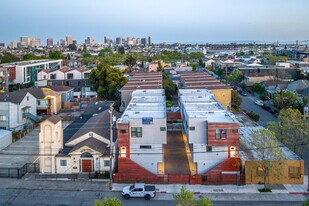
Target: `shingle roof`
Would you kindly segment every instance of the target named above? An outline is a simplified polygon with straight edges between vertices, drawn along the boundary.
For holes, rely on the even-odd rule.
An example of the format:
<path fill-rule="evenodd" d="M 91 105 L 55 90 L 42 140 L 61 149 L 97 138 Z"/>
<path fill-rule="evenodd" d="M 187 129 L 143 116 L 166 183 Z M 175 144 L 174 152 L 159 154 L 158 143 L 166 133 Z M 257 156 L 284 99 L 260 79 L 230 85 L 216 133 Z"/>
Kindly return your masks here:
<path fill-rule="evenodd" d="M 309 87 L 309 81 L 307 80 L 298 80 L 296 81 L 295 81 L 291 83 L 288 85 L 287 89 L 294 92 L 300 93 L 305 89 Z"/>
<path fill-rule="evenodd" d="M 23 90 L 30 92 L 28 93 L 32 94 L 36 99 L 43 99 L 45 98 L 45 94 L 43 93 L 42 89 L 38 88 L 27 88 Z"/>
<path fill-rule="evenodd" d="M 83 147 L 84 146 L 86 146 L 96 151 L 101 153 L 102 154 L 106 151 L 108 147 L 106 146 L 109 145 L 93 137 L 92 137 L 90 138 L 89 138 L 81 142 L 76 145 L 71 149 L 70 153 L 79 149 Z"/>
<path fill-rule="evenodd" d="M 81 125 L 80 129 L 67 141 L 70 142 L 80 137 L 81 136 L 90 132 L 96 133 L 97 134 L 108 139 L 109 141 L 110 133 L 110 116 L 109 111 L 107 108 L 106 110 L 92 117 L 82 126 Z M 122 115 L 114 110 L 112 114 L 118 118 Z M 113 141 L 117 140 L 116 139 L 116 135 L 114 130 L 113 132 Z"/>
<path fill-rule="evenodd" d="M 47 120 L 55 124 L 62 120 L 62 118 L 56 115 L 52 115 L 52 116 L 46 119 Z"/>
<path fill-rule="evenodd" d="M 49 88 L 53 90 L 54 91 L 58 92 L 69 91 L 73 89 L 75 88 L 73 88 L 68 86 L 60 85 L 55 85 L 51 86 L 43 86 L 38 88 Z"/>
<path fill-rule="evenodd" d="M 25 90 L 19 90 L 21 91 L 10 92 L 0 93 L 0 101 L 3 102 L 3 101 L 10 102 L 17 104 L 20 104 L 24 98 L 27 94 L 28 92 Z"/>

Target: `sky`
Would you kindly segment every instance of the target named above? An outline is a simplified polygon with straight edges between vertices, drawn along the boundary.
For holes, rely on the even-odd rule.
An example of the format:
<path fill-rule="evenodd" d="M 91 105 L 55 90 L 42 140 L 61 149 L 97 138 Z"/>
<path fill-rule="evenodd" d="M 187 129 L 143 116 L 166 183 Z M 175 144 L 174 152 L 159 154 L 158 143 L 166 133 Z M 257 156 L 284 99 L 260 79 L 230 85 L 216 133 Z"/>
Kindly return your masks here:
<path fill-rule="evenodd" d="M 197 42 L 201 43 L 208 42 L 233 41 L 282 41 L 309 40 L 309 0 L 0 0 L 0 42 L 8 43 L 13 40 L 19 41 L 20 36 L 40 37 L 42 44 L 46 44 L 46 39 L 52 37 L 55 42 L 70 35 L 81 44 L 89 35 L 97 42 L 103 42 L 105 36 L 110 36 L 112 40 L 118 37 L 143 37 L 152 36 L 154 43 L 165 42 L 171 43 L 175 42 L 190 43 Z"/>

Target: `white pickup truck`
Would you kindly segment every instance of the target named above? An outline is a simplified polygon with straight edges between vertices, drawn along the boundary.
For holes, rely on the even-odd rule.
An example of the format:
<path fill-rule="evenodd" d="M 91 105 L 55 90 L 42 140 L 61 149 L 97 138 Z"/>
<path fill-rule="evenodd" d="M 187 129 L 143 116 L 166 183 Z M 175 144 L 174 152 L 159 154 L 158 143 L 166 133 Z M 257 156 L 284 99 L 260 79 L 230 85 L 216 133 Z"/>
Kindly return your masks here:
<path fill-rule="evenodd" d="M 143 183 L 136 183 L 130 186 L 127 186 L 123 188 L 122 194 L 125 199 L 129 199 L 131 197 L 144 197 L 146 200 L 150 200 L 151 197 L 155 197 L 156 193 L 155 186 L 151 185 L 146 185 Z"/>

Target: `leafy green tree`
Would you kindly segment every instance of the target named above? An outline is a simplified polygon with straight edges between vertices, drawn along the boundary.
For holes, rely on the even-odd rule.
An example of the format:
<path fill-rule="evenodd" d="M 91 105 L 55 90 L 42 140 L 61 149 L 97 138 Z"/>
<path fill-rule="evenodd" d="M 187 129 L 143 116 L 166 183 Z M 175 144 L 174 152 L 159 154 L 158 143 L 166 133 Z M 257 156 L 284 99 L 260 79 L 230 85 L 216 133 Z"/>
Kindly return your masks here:
<path fill-rule="evenodd" d="M 109 64 L 101 63 L 97 66 L 97 69 L 93 70 L 90 74 L 89 78 L 93 88 L 94 89 L 96 90 L 99 97 L 105 98 L 108 100 L 117 100 L 119 97 L 119 91 L 121 87 L 127 83 L 128 79 L 124 77 L 120 70 L 116 69 L 112 67 Z"/>
<path fill-rule="evenodd" d="M 193 52 L 189 54 L 189 58 L 192 60 L 196 60 L 204 58 L 205 56 L 203 53 L 199 52 Z"/>
<path fill-rule="evenodd" d="M 285 56 L 277 56 L 269 55 L 266 57 L 268 61 L 268 64 L 273 65 L 275 65 L 277 61 L 278 62 L 285 62 L 289 59 Z"/>
<path fill-rule="evenodd" d="M 234 69 L 228 77 L 229 82 L 233 83 L 234 84 L 239 84 L 243 79 L 243 73 L 238 69 Z"/>
<path fill-rule="evenodd" d="M 119 199 L 113 197 L 109 198 L 106 197 L 102 200 L 95 200 L 94 206 L 123 206 L 123 205 Z"/>
<path fill-rule="evenodd" d="M 242 102 L 242 99 L 237 91 L 232 90 L 231 97 L 231 104 L 232 108 L 236 109 L 237 110 L 240 106 Z"/>
<path fill-rule="evenodd" d="M 282 91 L 275 93 L 273 98 L 273 102 L 276 107 L 280 109 L 287 107 L 297 107 L 298 103 L 299 105 L 298 97 L 295 93 L 287 90 L 286 91 Z"/>
<path fill-rule="evenodd" d="M 239 55 L 242 56 L 244 56 L 246 54 L 242 51 L 240 51 Z"/>
<path fill-rule="evenodd" d="M 303 201 L 302 206 L 309 206 L 309 198 L 304 202 Z"/>
<path fill-rule="evenodd" d="M 129 54 L 127 57 L 127 58 L 124 63 L 126 65 L 129 67 L 129 71 L 132 71 L 133 67 L 136 65 L 137 59 L 137 55 L 133 54 Z"/>
<path fill-rule="evenodd" d="M 163 65 L 162 67 L 161 61 L 158 61 L 158 67 L 157 71 L 159 72 L 163 70 Z"/>
<path fill-rule="evenodd" d="M 0 63 L 8 63 L 20 61 L 20 59 L 14 55 L 8 52 L 4 52 L 2 56 L 0 54 Z"/>
<path fill-rule="evenodd" d="M 64 55 L 59 51 L 51 51 L 49 54 L 49 58 L 52 59 L 64 59 Z"/>
<path fill-rule="evenodd" d="M 112 65 L 112 66 L 120 64 L 123 64 L 126 59 L 126 56 L 122 54 L 118 53 L 110 53 L 109 55 L 102 58 L 101 57 L 101 62 Z"/>
<path fill-rule="evenodd" d="M 182 186 L 179 193 L 173 195 L 174 200 L 176 201 L 177 206 L 211 206 L 212 204 L 211 200 L 207 198 L 207 199 L 203 197 L 202 196 L 201 200 L 196 200 L 193 192 L 188 190 L 183 186 Z"/>
<path fill-rule="evenodd" d="M 71 44 L 68 46 L 69 50 L 74 51 L 78 50 L 77 49 L 77 48 L 76 44 Z"/>
<path fill-rule="evenodd" d="M 215 71 L 213 72 L 220 77 L 222 77 L 224 73 L 224 70 L 222 69 L 218 69 Z"/>
<path fill-rule="evenodd" d="M 279 122 L 278 123 L 274 122 L 270 123 L 269 126 L 270 128 L 282 142 L 283 143 L 295 153 L 299 154 L 297 155 L 302 155 L 304 147 L 304 145 L 308 146 L 309 141 L 308 136 L 309 138 L 309 124 L 303 117 L 299 110 L 290 108 L 286 109 L 282 109 L 279 114 L 278 118 Z"/>
<path fill-rule="evenodd" d="M 280 146 L 275 136 L 275 133 L 267 129 L 263 128 L 264 129 L 254 130 L 251 134 L 253 141 L 251 141 L 251 148 L 254 148 L 257 156 L 258 161 L 256 161 L 256 165 L 260 168 L 261 168 L 262 172 L 264 187 L 264 192 L 266 189 L 267 176 L 268 178 L 271 170 L 275 178 L 279 178 L 282 174 L 282 169 L 279 165 L 278 167 L 278 162 L 281 162 L 283 159 L 283 154 Z"/>
<path fill-rule="evenodd" d="M 260 84 L 258 83 L 254 83 L 252 86 L 253 93 L 254 92 L 258 94 L 262 94 L 266 92 L 265 88 Z"/>
<path fill-rule="evenodd" d="M 93 56 L 88 52 L 84 52 L 83 54 L 83 58 L 91 58 Z"/>
<path fill-rule="evenodd" d="M 42 58 L 33 54 L 26 54 L 23 56 L 23 60 L 35 60 L 40 59 Z"/>
<path fill-rule="evenodd" d="M 166 98 L 169 100 L 171 100 L 173 95 L 175 95 L 177 92 L 177 86 L 171 79 L 167 78 L 163 78 L 163 87 L 165 90 Z"/>
<path fill-rule="evenodd" d="M 190 62 L 190 66 L 192 67 L 192 71 L 196 71 L 196 64 L 192 62 Z"/>
<path fill-rule="evenodd" d="M 101 50 L 99 54 L 100 57 L 104 57 L 114 52 L 109 48 L 105 48 Z"/>

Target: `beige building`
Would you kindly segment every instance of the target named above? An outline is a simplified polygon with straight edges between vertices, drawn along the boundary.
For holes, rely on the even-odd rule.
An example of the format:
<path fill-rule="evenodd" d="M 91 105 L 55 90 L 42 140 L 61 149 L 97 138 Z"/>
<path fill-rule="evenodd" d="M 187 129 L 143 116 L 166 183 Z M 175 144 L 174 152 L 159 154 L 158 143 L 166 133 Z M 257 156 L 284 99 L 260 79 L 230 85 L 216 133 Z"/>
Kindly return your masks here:
<path fill-rule="evenodd" d="M 66 44 L 69 45 L 73 43 L 73 39 L 71 35 L 67 35 L 69 36 L 66 36 Z"/>

